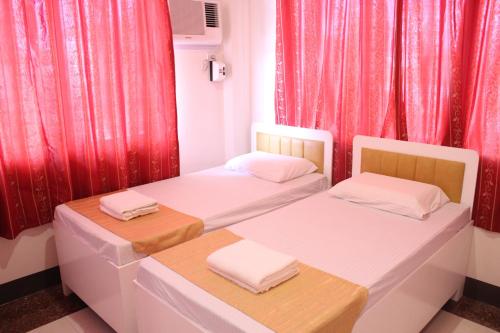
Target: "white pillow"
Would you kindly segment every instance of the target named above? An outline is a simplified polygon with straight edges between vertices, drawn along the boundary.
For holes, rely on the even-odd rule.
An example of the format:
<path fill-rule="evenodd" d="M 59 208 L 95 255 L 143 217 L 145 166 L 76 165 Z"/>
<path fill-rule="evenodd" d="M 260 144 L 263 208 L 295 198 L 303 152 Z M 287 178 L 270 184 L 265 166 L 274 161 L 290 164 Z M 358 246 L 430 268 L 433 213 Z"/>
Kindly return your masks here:
<path fill-rule="evenodd" d="M 225 165 L 225 169 L 242 172 L 246 172 L 260 178 L 274 182 L 283 182 L 308 174 L 315 172 L 318 169 L 315 164 L 308 160 L 303 158 L 281 155 L 258 151 L 238 156 L 228 161 Z"/>
<path fill-rule="evenodd" d="M 335 197 L 383 210 L 419 219 L 423 219 L 430 213 L 434 211 L 450 201 L 446 194 L 438 187 L 434 185 L 393 177 L 365 172 L 361 174 L 345 180 L 337 184 L 328 191 L 329 194 Z"/>

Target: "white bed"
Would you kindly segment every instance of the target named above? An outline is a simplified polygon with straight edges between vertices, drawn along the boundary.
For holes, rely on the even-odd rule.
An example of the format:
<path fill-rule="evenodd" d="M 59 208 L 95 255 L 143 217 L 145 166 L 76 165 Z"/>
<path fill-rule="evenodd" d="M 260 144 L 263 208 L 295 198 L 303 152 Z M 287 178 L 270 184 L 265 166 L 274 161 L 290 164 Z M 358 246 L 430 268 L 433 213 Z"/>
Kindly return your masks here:
<path fill-rule="evenodd" d="M 355 142 L 355 154 L 360 154 L 361 146 L 401 152 L 419 152 L 423 155 L 461 161 L 466 164 L 461 203 L 448 203 L 423 221 L 361 206 L 334 198 L 323 192 L 286 207 L 227 228 L 241 237 L 253 240 L 277 250 L 294 256 L 304 263 L 364 286 L 369 290 L 368 302 L 354 328 L 354 332 L 418 332 L 453 294 L 459 298 L 463 284 L 471 236 L 470 206 L 473 201 L 477 166 L 477 154 L 469 151 L 362 137 Z M 148 257 L 141 264 L 136 281 L 137 289 L 139 332 L 181 331 L 186 332 L 270 332 L 270 330 L 241 312 L 211 295 L 153 259 Z M 354 157 L 353 174 L 359 173 L 360 165 L 359 156 Z"/>
<path fill-rule="evenodd" d="M 273 144 L 277 142 L 285 144 L 287 140 L 302 144 L 289 150 L 290 155 L 307 157 L 307 145 L 313 142 L 321 142 L 321 173 L 310 174 L 282 183 L 275 183 L 260 179 L 248 174 L 225 170 L 222 166 L 162 181 L 136 187 L 131 189 L 155 199 L 161 204 L 202 219 L 205 226 L 205 231 L 215 230 L 265 213 L 329 188 L 330 183 L 332 142 L 329 132 L 277 126 L 254 125 L 252 150 L 261 150 L 280 153 L 282 147 L 276 152 Z M 136 332 L 135 312 L 133 305 L 133 282 L 140 260 L 146 256 L 133 251 L 131 243 L 102 228 L 65 205 L 56 207 L 54 226 L 56 242 L 63 286 L 66 294 L 73 291 L 112 327 L 119 332 Z"/>
<path fill-rule="evenodd" d="M 175 178 L 136 187 L 131 189 L 154 199 L 163 205 L 202 219 L 205 227 L 205 232 L 217 229 L 256 216 L 324 190 L 328 187 L 326 178 L 321 174 L 315 173 L 306 175 L 281 184 L 267 181 L 245 174 L 226 170 L 221 166 Z M 121 266 L 146 256 L 134 251 L 131 243 L 102 228 L 65 205 L 56 207 L 55 222 L 59 227 L 65 228 L 104 257 L 115 265 Z"/>

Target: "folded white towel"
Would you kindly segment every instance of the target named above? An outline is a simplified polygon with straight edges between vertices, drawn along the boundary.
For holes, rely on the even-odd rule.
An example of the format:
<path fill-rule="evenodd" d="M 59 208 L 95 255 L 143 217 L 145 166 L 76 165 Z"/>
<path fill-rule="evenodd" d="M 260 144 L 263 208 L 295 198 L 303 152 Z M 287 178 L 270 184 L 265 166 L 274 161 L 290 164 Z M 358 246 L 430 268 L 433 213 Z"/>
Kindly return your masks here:
<path fill-rule="evenodd" d="M 207 261 L 209 269 L 239 285 L 255 293 L 259 293 L 264 292 L 296 275 L 299 272 L 298 267 L 298 262 L 295 258 L 268 248 L 262 245 L 249 240 L 242 240 L 220 249 L 208 256 Z"/>
<path fill-rule="evenodd" d="M 100 202 L 100 209 L 105 213 L 118 219 L 126 221 L 139 216 L 153 213 L 159 211 L 159 204 L 153 199 L 131 190 L 121 192 L 101 197 Z"/>

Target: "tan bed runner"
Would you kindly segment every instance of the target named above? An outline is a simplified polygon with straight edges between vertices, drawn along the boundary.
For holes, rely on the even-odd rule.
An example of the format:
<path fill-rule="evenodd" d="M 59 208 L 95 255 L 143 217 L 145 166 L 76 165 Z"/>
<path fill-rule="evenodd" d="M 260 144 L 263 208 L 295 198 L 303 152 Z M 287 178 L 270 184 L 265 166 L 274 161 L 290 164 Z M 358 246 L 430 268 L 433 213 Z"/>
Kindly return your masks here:
<path fill-rule="evenodd" d="M 197 237 L 202 234 L 204 227 L 202 220 L 182 213 L 164 206 L 160 205 L 159 212 L 143 216 L 127 221 L 122 221 L 114 218 L 102 212 L 99 208 L 99 200 L 105 194 L 77 200 L 66 203 L 67 206 L 102 227 L 118 236 L 131 242 L 134 250 L 148 255 L 168 248 Z"/>
<path fill-rule="evenodd" d="M 276 332 L 333 332 L 338 333 L 351 332 L 355 322 L 366 302 L 368 294 L 367 289 L 304 264 L 299 264 L 300 273 L 295 277 L 265 293 L 256 295 L 214 273 L 208 269 L 206 262 L 208 255 L 218 249 L 242 239 L 228 230 L 222 229 L 204 235 L 198 238 L 161 252 L 154 254 L 152 257 L 200 287 L 226 303 L 238 309 L 260 323 Z"/>

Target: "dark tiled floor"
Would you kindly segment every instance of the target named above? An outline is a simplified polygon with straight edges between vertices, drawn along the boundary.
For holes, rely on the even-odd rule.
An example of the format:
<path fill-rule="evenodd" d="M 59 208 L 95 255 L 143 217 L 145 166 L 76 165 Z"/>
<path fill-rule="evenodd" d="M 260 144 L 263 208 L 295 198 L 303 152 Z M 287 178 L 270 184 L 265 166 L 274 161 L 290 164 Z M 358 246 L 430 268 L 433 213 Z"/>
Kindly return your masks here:
<path fill-rule="evenodd" d="M 450 301 L 444 306 L 444 310 L 479 324 L 500 332 L 500 308 L 488 304 L 482 303 L 477 301 L 463 296 L 459 302 Z"/>
<path fill-rule="evenodd" d="M 0 333 L 12 333 L 25 332 L 46 324 L 83 308 L 87 306 L 77 296 L 73 294 L 68 297 L 63 296 L 61 285 L 51 287 L 4 304 L 0 305 Z"/>

